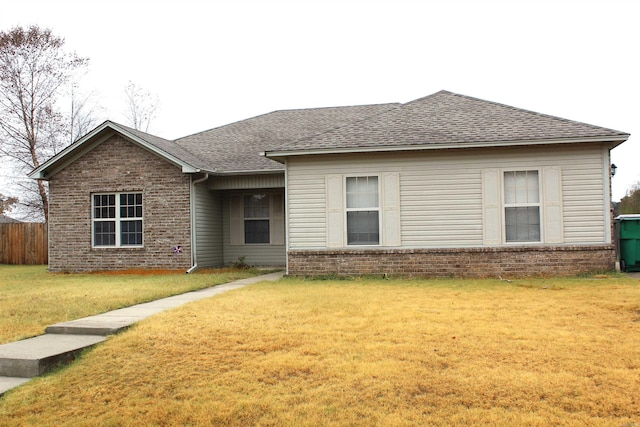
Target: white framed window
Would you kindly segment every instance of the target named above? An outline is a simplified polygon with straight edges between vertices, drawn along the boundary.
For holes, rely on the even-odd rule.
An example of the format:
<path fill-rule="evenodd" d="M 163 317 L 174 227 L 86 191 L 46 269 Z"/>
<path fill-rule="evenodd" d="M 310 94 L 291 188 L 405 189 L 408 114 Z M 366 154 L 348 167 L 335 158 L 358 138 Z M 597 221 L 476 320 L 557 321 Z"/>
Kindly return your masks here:
<path fill-rule="evenodd" d="M 509 243 L 530 242 L 541 242 L 541 214 L 540 175 L 538 170 L 520 170 L 518 171 L 505 171 L 503 175 L 503 184 L 504 192 L 503 197 L 505 241 Z"/>
<path fill-rule="evenodd" d="M 563 185 L 562 168 L 558 166 L 533 166 L 517 169 L 512 168 L 506 169 L 491 168 L 482 170 L 483 240 L 484 245 L 522 244 L 531 243 L 558 244 L 564 243 L 563 206 Z"/>
<path fill-rule="evenodd" d="M 356 177 L 346 177 L 346 189 L 345 193 L 346 197 L 346 221 L 347 245 L 380 245 L 380 215 L 379 180 L 378 176 L 358 176 Z"/>
<path fill-rule="evenodd" d="M 142 193 L 132 193 L 109 193 L 92 195 L 92 246 L 97 247 L 143 247 L 143 206 Z"/>
<path fill-rule="evenodd" d="M 257 194 L 249 194 L 243 196 L 244 229 L 244 244 L 269 244 L 271 240 L 270 235 L 270 217 L 271 207 L 269 194 L 261 193 Z"/>

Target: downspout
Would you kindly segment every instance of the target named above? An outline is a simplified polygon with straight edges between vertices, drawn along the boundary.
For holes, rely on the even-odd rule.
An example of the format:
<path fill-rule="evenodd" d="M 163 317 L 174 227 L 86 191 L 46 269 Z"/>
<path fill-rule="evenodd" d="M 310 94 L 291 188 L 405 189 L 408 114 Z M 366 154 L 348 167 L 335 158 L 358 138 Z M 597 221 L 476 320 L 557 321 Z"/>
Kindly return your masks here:
<path fill-rule="evenodd" d="M 284 202 L 285 224 L 284 228 L 285 236 L 285 274 L 288 275 L 289 271 L 289 220 L 288 187 L 288 157 L 285 161 L 285 173 Z"/>
<path fill-rule="evenodd" d="M 209 178 L 209 173 L 205 172 L 204 176 L 202 178 L 195 180 L 191 179 L 190 192 L 190 203 L 191 237 L 191 251 L 192 265 L 186 272 L 186 274 L 190 274 L 198 268 L 197 259 L 197 240 L 196 242 L 197 237 L 196 228 L 197 224 L 196 222 L 197 218 L 195 210 L 195 185 L 201 183 L 205 181 Z"/>
<path fill-rule="evenodd" d="M 605 243 L 612 244 L 614 243 L 613 236 L 612 204 L 612 193 L 611 189 L 612 181 L 611 171 L 610 146 L 603 144 L 602 149 L 603 165 L 602 163 L 603 173 L 603 192 L 606 196 L 604 202 L 605 234 Z"/>

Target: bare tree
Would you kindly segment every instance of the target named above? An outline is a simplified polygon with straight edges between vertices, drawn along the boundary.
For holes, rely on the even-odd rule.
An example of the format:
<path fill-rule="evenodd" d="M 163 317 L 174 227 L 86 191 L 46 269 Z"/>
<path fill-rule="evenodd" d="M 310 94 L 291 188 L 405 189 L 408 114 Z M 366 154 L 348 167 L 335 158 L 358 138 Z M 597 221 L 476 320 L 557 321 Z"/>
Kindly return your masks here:
<path fill-rule="evenodd" d="M 0 214 L 4 214 L 4 213 L 9 211 L 12 210 L 13 206 L 18 202 L 18 198 L 5 196 L 0 193 Z"/>
<path fill-rule="evenodd" d="M 58 108 L 62 92 L 76 71 L 87 66 L 88 59 L 63 51 L 64 39 L 55 36 L 50 29 L 42 29 L 37 26 L 25 28 L 17 27 L 7 32 L 0 32 L 0 156 L 11 159 L 22 172 L 27 172 L 37 167 L 46 159 L 54 155 L 67 145 L 70 141 L 68 122 Z M 21 188 L 28 187 L 27 197 L 21 197 L 21 203 L 30 206 L 37 206 L 45 220 L 48 220 L 48 188 L 42 180 L 33 184 L 29 182 L 20 184 Z"/>
<path fill-rule="evenodd" d="M 98 125 L 96 117 L 100 107 L 92 102 L 92 98 L 95 94 L 95 92 L 84 94 L 78 91 L 77 85 L 73 84 L 71 88 L 70 99 L 69 124 L 69 143 L 73 143 Z"/>
<path fill-rule="evenodd" d="M 148 132 L 149 127 L 151 122 L 155 117 L 156 112 L 159 106 L 159 99 L 157 95 L 152 94 L 146 90 L 136 86 L 133 82 L 129 81 L 124 91 L 125 92 L 127 107 L 125 113 L 129 122 L 129 125 L 138 130 Z"/>

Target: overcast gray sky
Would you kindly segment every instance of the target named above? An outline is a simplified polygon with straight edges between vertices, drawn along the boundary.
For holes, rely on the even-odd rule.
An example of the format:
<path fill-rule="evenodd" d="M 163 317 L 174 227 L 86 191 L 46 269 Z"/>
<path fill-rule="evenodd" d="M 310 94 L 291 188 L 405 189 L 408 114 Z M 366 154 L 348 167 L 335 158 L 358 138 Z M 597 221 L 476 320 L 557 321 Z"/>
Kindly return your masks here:
<path fill-rule="evenodd" d="M 37 23 L 66 39 L 66 48 L 90 59 L 90 68 L 82 83 L 84 91 L 96 91 L 94 98 L 102 106 L 101 118 L 124 122 L 124 88 L 128 80 L 158 95 L 162 104 L 150 132 L 171 139 L 279 109 L 411 101 L 442 89 L 631 133 L 633 137 L 611 153 L 619 171 L 613 181 L 613 200 L 619 200 L 633 183 L 640 181 L 640 126 L 638 102 L 640 98 L 640 0 L 471 1 L 344 0 L 298 1 L 94 0 L 2 0 L 0 30 Z"/>

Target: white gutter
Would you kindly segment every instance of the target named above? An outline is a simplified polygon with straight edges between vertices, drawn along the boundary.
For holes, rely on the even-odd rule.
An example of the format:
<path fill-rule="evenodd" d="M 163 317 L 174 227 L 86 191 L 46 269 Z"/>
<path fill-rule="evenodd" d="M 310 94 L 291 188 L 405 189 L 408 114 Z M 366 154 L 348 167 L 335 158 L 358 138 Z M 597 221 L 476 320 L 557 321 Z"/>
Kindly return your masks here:
<path fill-rule="evenodd" d="M 242 170 L 234 171 L 220 170 L 216 169 L 215 174 L 220 176 L 231 175 L 237 176 L 238 175 L 254 175 L 258 174 L 263 175 L 278 174 L 282 174 L 284 171 L 284 169 L 274 169 L 252 170 Z M 260 155 L 264 156 L 264 153 L 260 153 Z"/>
<path fill-rule="evenodd" d="M 196 221 L 197 219 L 195 209 L 195 185 L 206 181 L 209 177 L 209 173 L 205 172 L 204 176 L 196 180 L 191 179 L 190 188 L 190 211 L 191 233 L 191 262 L 192 266 L 186 271 L 186 274 L 190 274 L 198 268 L 197 257 L 197 237 L 196 228 L 197 224 Z"/>
<path fill-rule="evenodd" d="M 612 212 L 612 185 L 611 164 L 610 149 L 606 146 L 603 145 L 602 150 L 602 160 L 603 182 L 603 194 L 607 196 L 603 199 L 603 204 L 605 223 L 605 243 L 614 243 L 614 239 L 612 235 L 612 227 L 613 223 Z"/>
<path fill-rule="evenodd" d="M 284 198 L 284 210 L 285 224 L 284 228 L 285 236 L 285 274 L 288 275 L 289 273 L 289 264 L 288 255 L 290 247 L 289 234 L 289 229 L 288 231 L 289 223 L 289 207 L 288 203 L 289 199 L 288 194 L 288 171 L 286 159 L 285 160 L 285 175 Z"/>

